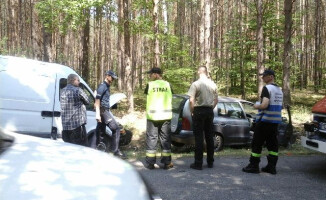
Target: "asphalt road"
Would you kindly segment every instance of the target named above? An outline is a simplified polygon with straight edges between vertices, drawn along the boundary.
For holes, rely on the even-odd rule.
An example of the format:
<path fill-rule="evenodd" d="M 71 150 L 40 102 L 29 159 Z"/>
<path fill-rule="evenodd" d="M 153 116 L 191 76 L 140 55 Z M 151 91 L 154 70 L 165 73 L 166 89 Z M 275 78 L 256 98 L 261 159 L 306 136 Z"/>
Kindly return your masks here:
<path fill-rule="evenodd" d="M 190 169 L 189 165 L 193 162 L 193 158 L 179 158 L 173 160 L 175 167 L 169 170 L 160 169 L 158 165 L 155 170 L 149 170 L 143 167 L 142 161 L 130 161 L 142 175 L 155 192 L 164 200 L 217 200 L 219 199 L 236 200 L 319 200 L 326 199 L 326 156 L 320 155 L 315 155 L 311 156 L 286 156 L 280 157 L 277 168 L 278 175 L 273 175 L 265 173 L 255 174 L 248 174 L 241 171 L 242 168 L 248 164 L 248 158 L 242 157 L 215 157 L 214 168 L 211 169 L 204 166 L 202 171 Z M 266 158 L 262 158 L 261 167 L 266 165 Z"/>

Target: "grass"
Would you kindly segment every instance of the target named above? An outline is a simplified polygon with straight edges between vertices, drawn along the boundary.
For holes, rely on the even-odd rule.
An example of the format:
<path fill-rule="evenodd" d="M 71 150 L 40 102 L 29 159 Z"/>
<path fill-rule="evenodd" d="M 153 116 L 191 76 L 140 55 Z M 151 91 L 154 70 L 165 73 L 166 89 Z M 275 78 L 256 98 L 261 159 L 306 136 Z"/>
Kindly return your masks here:
<path fill-rule="evenodd" d="M 128 106 L 126 100 L 119 104 L 119 109 L 113 111 L 125 128 L 131 130 L 133 133 L 133 141 L 128 145 L 121 148 L 127 155 L 130 159 L 144 159 L 145 155 L 145 138 L 146 122 L 144 110 L 145 108 L 145 96 L 142 91 L 135 93 L 135 112 L 126 115 Z M 323 98 L 324 94 L 316 94 L 311 91 L 305 90 L 303 91 L 295 91 L 291 93 L 292 100 L 291 111 L 292 123 L 294 127 L 294 133 L 297 137 L 296 142 L 290 146 L 292 147 L 286 148 L 280 147 L 279 152 L 279 156 L 289 156 L 304 155 L 319 154 L 319 153 L 302 147 L 300 143 L 300 136 L 304 134 L 303 123 L 310 121 L 311 111 L 312 106 L 319 100 Z M 251 152 L 250 147 L 234 148 L 226 147 L 221 151 L 215 153 L 215 156 L 249 156 Z M 181 150 L 174 147 L 172 148 L 173 158 L 183 157 L 188 156 L 193 157 L 193 147 L 187 147 Z M 266 147 L 261 155 L 267 155 Z M 160 158 L 160 152 L 156 155 Z M 286 116 L 285 113 L 282 115 Z"/>

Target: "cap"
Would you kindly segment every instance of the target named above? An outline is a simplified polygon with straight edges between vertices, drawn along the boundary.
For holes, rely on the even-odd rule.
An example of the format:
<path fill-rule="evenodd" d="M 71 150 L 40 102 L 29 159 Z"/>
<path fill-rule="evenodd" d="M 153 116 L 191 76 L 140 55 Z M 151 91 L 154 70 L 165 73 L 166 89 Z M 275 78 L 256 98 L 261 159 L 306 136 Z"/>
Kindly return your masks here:
<path fill-rule="evenodd" d="M 152 68 L 151 70 L 147 71 L 148 74 L 157 73 L 158 74 L 162 74 L 162 70 L 160 68 L 156 67 Z"/>
<path fill-rule="evenodd" d="M 111 70 L 110 70 L 105 73 L 105 74 L 110 76 L 114 79 L 118 79 L 117 75 Z"/>
<path fill-rule="evenodd" d="M 275 75 L 274 71 L 270 69 L 268 69 L 264 70 L 265 71 L 261 74 L 258 74 L 262 76 L 271 75 L 275 76 Z"/>

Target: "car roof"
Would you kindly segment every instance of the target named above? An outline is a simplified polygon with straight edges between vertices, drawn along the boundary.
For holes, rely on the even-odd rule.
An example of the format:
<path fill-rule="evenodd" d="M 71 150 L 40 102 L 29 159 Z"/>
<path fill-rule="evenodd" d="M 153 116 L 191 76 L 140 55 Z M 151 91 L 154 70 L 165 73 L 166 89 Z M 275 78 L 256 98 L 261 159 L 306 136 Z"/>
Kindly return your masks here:
<path fill-rule="evenodd" d="M 237 102 L 248 103 L 252 104 L 252 102 L 245 100 L 244 100 L 237 98 L 223 96 L 219 96 L 218 99 L 219 102 Z M 189 95 L 181 94 L 175 94 L 172 96 L 179 97 L 187 99 L 189 98 Z"/>
<path fill-rule="evenodd" d="M 6 132 L 15 137 L 13 145 L 0 155 L 0 169 L 1 173 L 0 180 L 0 194 L 2 200 L 11 199 L 95 199 L 150 199 L 144 182 L 136 170 L 127 162 L 117 158 L 104 152 L 81 146 L 63 142 L 62 140 L 52 140 Z M 5 132 L 0 129 L 0 133 Z"/>

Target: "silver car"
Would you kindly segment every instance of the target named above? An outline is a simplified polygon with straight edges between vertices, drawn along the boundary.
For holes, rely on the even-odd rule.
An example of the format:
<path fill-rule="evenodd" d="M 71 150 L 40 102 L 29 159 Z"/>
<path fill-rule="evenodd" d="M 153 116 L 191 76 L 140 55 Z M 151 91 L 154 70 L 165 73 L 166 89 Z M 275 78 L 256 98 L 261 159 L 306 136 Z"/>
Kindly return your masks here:
<path fill-rule="evenodd" d="M 214 140 L 215 151 L 222 150 L 223 146 L 248 145 L 251 143 L 253 135 L 253 130 L 255 125 L 254 121 L 258 110 L 253 109 L 253 103 L 245 100 L 227 97 L 219 97 L 217 106 L 214 109 L 214 118 L 213 122 Z M 183 146 L 186 144 L 194 144 L 194 139 L 192 123 L 192 119 L 189 107 L 189 96 L 185 95 L 177 95 L 173 95 L 173 117 L 171 123 L 171 137 L 173 145 L 179 147 Z M 295 137 L 293 134 L 293 128 L 291 119 L 290 108 L 286 106 L 289 122 L 286 117 L 283 117 L 282 123 L 278 127 L 278 139 L 279 145 L 287 147 L 291 143 L 295 142 Z"/>

